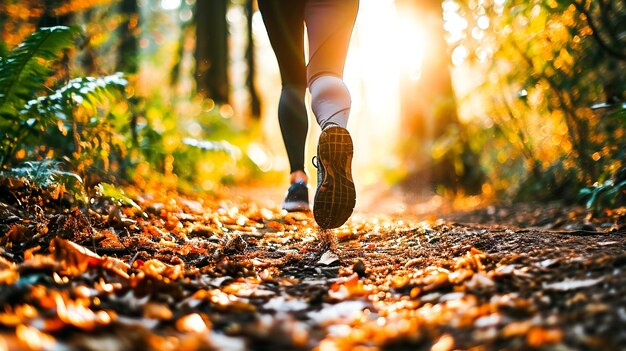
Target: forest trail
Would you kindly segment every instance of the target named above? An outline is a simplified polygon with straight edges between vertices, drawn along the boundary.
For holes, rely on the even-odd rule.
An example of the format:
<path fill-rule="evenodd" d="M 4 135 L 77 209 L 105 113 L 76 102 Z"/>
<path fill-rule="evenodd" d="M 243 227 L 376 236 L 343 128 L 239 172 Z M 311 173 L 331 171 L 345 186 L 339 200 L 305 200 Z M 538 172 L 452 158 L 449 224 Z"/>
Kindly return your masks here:
<path fill-rule="evenodd" d="M 614 218 L 584 222 L 584 211 L 553 206 L 489 207 L 469 213 L 454 213 L 422 220 L 405 215 L 378 215 L 356 213 L 346 225 L 333 231 L 319 231 L 309 213 L 289 213 L 237 196 L 232 191 L 219 198 L 188 198 L 173 193 L 133 195 L 136 205 L 120 206 L 108 199 L 95 199 L 88 222 L 82 211 L 56 212 L 54 207 L 16 206 L 14 198 L 2 197 L 0 277 L 1 324 L 0 349 L 87 349 L 136 350 L 141 349 L 372 350 L 535 349 L 557 350 L 586 349 L 618 350 L 626 346 L 626 270 L 624 213 L 616 213 Z M 256 198 L 265 198 L 264 192 L 256 192 Z"/>
<path fill-rule="evenodd" d="M 626 350 L 626 105 L 626 1 L 468 1 L 368 0 L 359 2 L 355 20 L 318 31 L 310 15 L 322 10 L 307 0 L 307 68 L 303 67 L 304 41 L 293 45 L 292 34 L 302 35 L 302 23 L 269 20 L 278 12 L 260 13 L 259 1 L 124 0 L 0 1 L 0 350 L 358 350 Z M 318 117 L 331 116 L 326 122 L 344 125 L 349 114 L 354 153 L 352 163 L 358 195 L 354 214 L 342 228 L 321 232 L 309 213 L 285 213 L 278 208 L 287 187 L 273 188 L 287 169 L 318 173 L 308 161 L 319 144 Z M 326 75 L 341 78 L 332 89 L 317 89 Z M 475 194 L 451 198 L 408 190 L 436 189 L 437 194 Z M 545 202 L 556 200 L 566 203 L 584 202 L 585 208 Z M 516 198 L 539 203 L 507 205 Z"/>

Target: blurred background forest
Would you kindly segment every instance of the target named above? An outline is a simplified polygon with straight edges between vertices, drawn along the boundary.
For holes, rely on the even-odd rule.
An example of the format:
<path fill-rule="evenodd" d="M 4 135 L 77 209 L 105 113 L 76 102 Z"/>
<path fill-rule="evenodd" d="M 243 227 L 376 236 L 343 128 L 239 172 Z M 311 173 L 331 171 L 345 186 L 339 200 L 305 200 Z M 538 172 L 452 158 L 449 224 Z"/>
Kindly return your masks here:
<path fill-rule="evenodd" d="M 489 199 L 581 201 L 594 211 L 624 205 L 626 198 L 626 2 L 622 0 L 525 0 L 361 0 L 344 75 L 354 103 L 349 127 L 355 139 L 356 186 L 363 189 L 395 185 L 405 193 L 463 197 L 467 206 Z M 280 85 L 278 68 L 254 0 L 1 0 L 0 5 L 0 128 L 0 159 L 3 176 L 21 175 L 40 185 L 61 184 L 65 190 L 104 182 L 132 184 L 146 190 L 159 185 L 189 191 L 219 191 L 221 186 L 254 182 L 285 185 L 289 171 L 276 116 Z M 313 155 L 319 129 L 310 117 L 309 159 Z"/>

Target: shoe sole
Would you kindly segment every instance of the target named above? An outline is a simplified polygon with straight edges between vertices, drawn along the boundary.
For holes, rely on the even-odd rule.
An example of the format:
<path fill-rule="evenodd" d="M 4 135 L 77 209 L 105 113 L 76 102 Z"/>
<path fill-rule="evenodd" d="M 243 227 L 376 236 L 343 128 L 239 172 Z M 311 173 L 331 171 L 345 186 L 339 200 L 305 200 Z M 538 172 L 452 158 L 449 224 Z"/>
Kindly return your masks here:
<path fill-rule="evenodd" d="M 317 149 L 318 167 L 323 167 L 325 175 L 323 180 L 318 180 L 319 185 L 314 198 L 313 214 L 316 221 L 321 228 L 326 229 L 336 228 L 344 224 L 352 213 L 356 200 L 356 194 L 351 171 L 351 164 L 353 156 L 353 143 L 350 135 L 346 129 L 334 126 L 326 129 L 321 133 Z"/>

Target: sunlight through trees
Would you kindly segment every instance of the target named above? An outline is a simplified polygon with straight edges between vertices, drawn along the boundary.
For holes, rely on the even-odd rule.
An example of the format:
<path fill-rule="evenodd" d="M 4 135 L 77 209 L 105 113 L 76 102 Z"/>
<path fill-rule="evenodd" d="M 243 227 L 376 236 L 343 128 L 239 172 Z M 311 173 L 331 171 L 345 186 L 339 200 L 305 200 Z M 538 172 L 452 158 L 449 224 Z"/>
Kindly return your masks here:
<path fill-rule="evenodd" d="M 574 199 L 580 195 L 623 189 L 624 131 L 624 21 L 626 10 L 622 2 L 611 0 L 597 2 L 581 0 L 487 1 L 384 1 L 362 0 L 344 75 L 353 98 L 353 117 L 350 123 L 358 150 L 354 165 L 363 175 L 358 182 L 364 188 L 384 180 L 401 183 L 406 191 L 513 196 Z M 276 65 L 254 1 L 132 0 L 76 0 L 67 2 L 3 1 L 1 5 L 3 56 L 39 27 L 54 25 L 79 25 L 83 32 L 72 47 L 60 53 L 60 60 L 53 63 L 54 76 L 45 83 L 52 90 L 80 75 L 108 75 L 121 70 L 129 81 L 125 97 L 96 112 L 96 120 L 115 114 L 121 134 L 128 133 L 130 150 L 108 160 L 119 170 L 144 162 L 161 172 L 170 159 L 182 179 L 212 186 L 237 179 L 285 172 L 286 163 L 275 120 L 278 78 Z M 184 138 L 230 142 L 240 150 L 256 150 L 253 155 L 241 154 L 232 167 L 207 166 L 215 155 L 205 155 L 194 162 Z M 49 155 L 48 146 L 23 144 L 15 150 L 21 161 Z M 83 126 L 59 120 L 60 128 L 80 132 Z M 254 164 L 263 153 L 263 166 Z M 309 145 L 311 156 L 316 147 Z"/>

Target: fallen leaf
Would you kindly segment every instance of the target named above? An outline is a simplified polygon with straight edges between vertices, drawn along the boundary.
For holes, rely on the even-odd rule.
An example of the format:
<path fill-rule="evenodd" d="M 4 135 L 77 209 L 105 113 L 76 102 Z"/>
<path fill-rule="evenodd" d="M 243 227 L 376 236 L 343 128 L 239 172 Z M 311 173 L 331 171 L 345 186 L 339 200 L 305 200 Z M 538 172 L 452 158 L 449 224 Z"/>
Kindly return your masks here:
<path fill-rule="evenodd" d="M 329 266 L 335 263 L 338 263 L 339 259 L 338 255 L 337 255 L 333 252 L 329 250 L 325 252 L 324 252 L 321 257 L 317 263 L 320 264 L 324 265 Z"/>
<path fill-rule="evenodd" d="M 205 333 L 209 330 L 210 326 L 210 322 L 204 319 L 200 314 L 196 313 L 192 313 L 181 318 L 176 321 L 176 326 L 178 330 L 182 332 L 201 333 Z"/>
<path fill-rule="evenodd" d="M 465 286 L 470 289 L 474 289 L 485 290 L 491 289 L 495 287 L 495 283 L 490 277 L 483 273 L 475 273 L 470 280 L 465 283 Z"/>
<path fill-rule="evenodd" d="M 454 347 L 454 339 L 451 335 L 447 334 L 444 334 L 434 343 L 430 350 L 433 351 L 449 351 L 453 349 Z"/>
<path fill-rule="evenodd" d="M 183 276 L 184 271 L 184 267 L 182 263 L 178 265 L 169 265 L 158 260 L 154 259 L 149 260 L 144 262 L 144 263 L 139 269 L 144 272 L 149 276 L 159 279 L 167 278 L 173 280 L 175 280 Z"/>
<path fill-rule="evenodd" d="M 164 320 L 168 320 L 173 317 L 173 313 L 167 305 L 159 303 L 151 302 L 147 302 L 143 307 L 143 314 L 145 318 Z"/>
<path fill-rule="evenodd" d="M 401 289 L 403 288 L 409 283 L 410 279 L 406 274 L 401 274 L 403 275 L 393 275 L 391 279 L 392 287 L 396 289 Z"/>
<path fill-rule="evenodd" d="M 15 264 L 11 262 L 0 256 L 0 284 L 5 284 L 9 285 L 15 283 L 19 278 L 19 274 L 17 271 Z"/>
<path fill-rule="evenodd" d="M 40 331 L 37 329 L 31 326 L 21 324 L 17 326 L 16 330 L 16 334 L 19 340 L 31 350 L 54 349 L 56 342 L 55 338 L 52 336 Z"/>
<path fill-rule="evenodd" d="M 521 322 L 514 322 L 510 323 L 504 327 L 502 331 L 502 335 L 507 338 L 526 335 L 532 326 L 532 323 L 529 321 L 523 321 Z"/>
<path fill-rule="evenodd" d="M 329 323 L 336 323 L 341 320 L 352 321 L 359 315 L 364 308 L 366 308 L 366 304 L 362 301 L 358 300 L 353 300 L 349 301 L 345 301 L 334 304 L 324 304 L 321 310 L 309 312 L 308 315 L 312 320 L 321 325 L 325 325 Z"/>
<path fill-rule="evenodd" d="M 558 343 L 562 340 L 563 336 L 563 331 L 556 329 L 547 329 L 540 327 L 532 327 L 528 333 L 526 339 L 529 345 L 533 347 L 539 347 L 544 346 L 547 344 L 554 344 Z"/>

